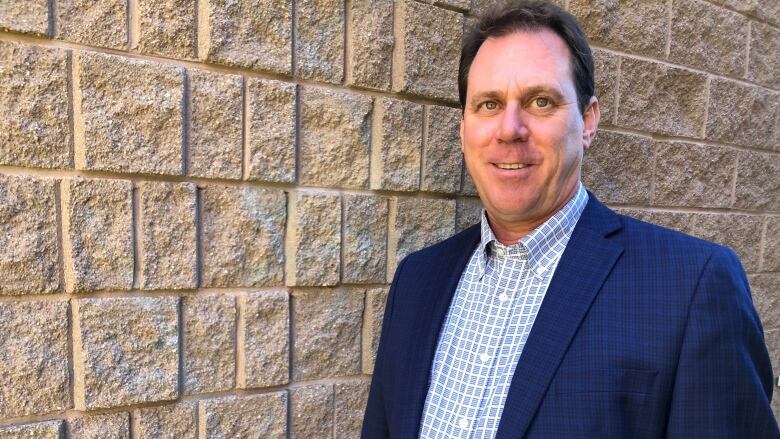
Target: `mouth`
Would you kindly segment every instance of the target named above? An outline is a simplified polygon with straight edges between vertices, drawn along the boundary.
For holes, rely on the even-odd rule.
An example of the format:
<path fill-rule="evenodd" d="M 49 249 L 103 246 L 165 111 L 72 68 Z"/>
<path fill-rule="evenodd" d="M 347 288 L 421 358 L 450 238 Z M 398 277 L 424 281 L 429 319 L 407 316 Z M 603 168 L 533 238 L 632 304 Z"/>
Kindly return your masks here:
<path fill-rule="evenodd" d="M 531 165 L 528 164 L 520 163 L 494 163 L 494 167 L 495 166 L 500 169 L 507 170 L 513 170 L 522 169 L 527 167 Z"/>

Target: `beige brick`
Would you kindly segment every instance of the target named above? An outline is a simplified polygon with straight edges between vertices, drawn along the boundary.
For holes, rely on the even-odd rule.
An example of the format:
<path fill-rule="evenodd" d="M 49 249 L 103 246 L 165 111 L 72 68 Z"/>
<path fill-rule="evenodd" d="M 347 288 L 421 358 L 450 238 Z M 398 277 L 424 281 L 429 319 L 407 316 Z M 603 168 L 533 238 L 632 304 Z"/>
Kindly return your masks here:
<path fill-rule="evenodd" d="M 68 335 L 68 303 L 63 301 L 53 302 L 22 302 L 0 303 L 0 418 L 9 418 L 44 414 L 72 408 L 70 395 Z"/>
<path fill-rule="evenodd" d="M 653 204 L 671 206 L 723 207 L 730 207 L 737 153 L 733 150 L 725 147 L 691 144 L 679 142 L 662 142 L 657 144 L 655 182 L 653 198 Z M 642 160 L 635 160 L 641 164 Z"/>
<path fill-rule="evenodd" d="M 334 437 L 339 438 L 347 439 L 360 438 L 363 418 L 367 402 L 370 381 L 364 380 L 352 382 L 340 383 L 335 384 L 335 433 Z"/>
<path fill-rule="evenodd" d="M 243 302 L 245 374 L 244 387 L 249 388 L 260 388 L 287 384 L 289 380 L 289 361 L 290 343 L 289 336 L 290 320 L 289 299 L 288 292 L 283 291 L 257 292 L 248 293 L 245 297 L 238 298 Z"/>
<path fill-rule="evenodd" d="M 741 151 L 737 157 L 736 197 L 734 206 L 737 208 L 753 210 L 767 210 L 775 212 L 780 211 L 780 155 L 747 151 Z"/>
<path fill-rule="evenodd" d="M 443 240 L 455 233 L 456 200 L 437 199 L 397 198 L 397 212 L 393 222 L 391 218 L 397 236 L 396 255 L 396 264 L 409 254 Z M 388 277 L 392 277 L 395 267 L 391 267 Z"/>
<path fill-rule="evenodd" d="M 351 62 L 348 67 L 347 78 L 347 83 L 358 86 L 383 90 L 388 90 L 391 86 L 392 49 L 394 44 L 393 29 L 393 16 L 394 2 L 390 0 L 378 0 L 373 2 L 363 1 L 351 2 L 351 32 L 352 36 L 351 47 Z"/>
<path fill-rule="evenodd" d="M 396 9 L 396 38 L 393 57 L 393 90 L 456 103 L 458 98 L 457 89 L 458 61 L 460 54 L 460 43 L 463 31 L 463 16 L 459 13 L 408 0 L 399 0 Z"/>
<path fill-rule="evenodd" d="M 293 379 L 299 381 L 359 374 L 361 369 L 360 347 L 361 339 L 361 326 L 364 290 L 336 289 L 313 290 L 309 289 L 293 291 L 293 324 L 294 328 L 293 355 Z"/>
<path fill-rule="evenodd" d="M 240 179 L 242 175 L 243 133 L 242 119 L 243 115 L 242 78 L 237 75 L 227 75 L 199 70 L 188 70 L 189 84 L 190 115 L 187 171 L 189 175 L 200 177 L 213 178 Z"/>
<path fill-rule="evenodd" d="M 729 247 L 738 255 L 746 271 L 751 272 L 758 270 L 758 258 L 761 238 L 762 220 L 761 216 L 740 214 L 696 214 L 695 219 L 695 235 L 701 238 L 719 243 Z"/>
<path fill-rule="evenodd" d="M 191 289 L 197 287 L 196 246 L 196 186 L 190 183 L 140 182 L 138 188 L 141 216 L 141 285 L 142 289 Z"/>
<path fill-rule="evenodd" d="M 665 134 L 699 138 L 704 124 L 707 96 L 705 75 L 648 61 L 626 58 L 621 61 L 621 78 L 619 86 L 621 97 L 615 124 Z"/>
<path fill-rule="evenodd" d="M 748 276 L 754 305 L 760 317 L 763 326 L 765 330 L 780 329 L 780 273 L 763 273 Z"/>
<path fill-rule="evenodd" d="M 459 126 L 461 118 L 461 113 L 459 109 L 439 106 L 428 106 L 427 129 L 422 162 L 422 176 L 421 189 L 425 191 L 449 193 L 455 193 L 459 191 L 462 171 L 462 155 L 460 147 Z"/>
<path fill-rule="evenodd" d="M 5 29 L 18 32 L 45 35 L 48 33 L 48 0 L 16 0 L 12 2 L 4 2 L 0 4 L 0 29 Z"/>
<path fill-rule="evenodd" d="M 374 116 L 371 155 L 371 189 L 378 189 L 402 191 L 415 191 L 419 189 L 420 181 L 420 167 L 422 140 L 423 106 L 409 102 L 381 97 L 376 100 L 374 107 Z"/>
<path fill-rule="evenodd" d="M 609 52 L 598 49 L 592 49 L 595 72 L 595 94 L 598 98 L 602 124 L 610 124 L 614 117 L 617 98 L 618 82 L 618 69 L 619 57 Z"/>
<path fill-rule="evenodd" d="M 298 0 L 295 5 L 296 9 L 295 23 L 296 76 L 307 79 L 340 84 L 344 76 L 344 2 L 339 0 Z"/>
<path fill-rule="evenodd" d="M 460 194 L 467 196 L 479 196 L 478 192 L 473 180 L 468 171 L 464 162 L 463 167 L 464 169 L 462 185 Z"/>
<path fill-rule="evenodd" d="M 281 190 L 245 187 L 207 186 L 201 192 L 201 219 L 202 223 L 201 240 L 203 247 L 201 262 L 202 285 L 210 287 L 278 285 L 282 283 L 284 262 L 284 228 L 286 217 L 286 196 Z"/>
<path fill-rule="evenodd" d="M 138 429 L 134 432 L 138 439 L 196 439 L 197 423 L 196 418 L 197 402 L 180 402 L 175 404 L 155 407 L 143 408 L 137 411 L 134 416 L 137 420 Z"/>
<path fill-rule="evenodd" d="M 295 115 L 296 90 L 294 85 L 278 81 L 249 78 L 248 83 L 248 103 L 250 123 L 248 162 L 248 179 L 275 182 L 294 183 L 296 178 Z"/>
<path fill-rule="evenodd" d="M 286 391 L 256 395 L 224 398 L 204 401 L 200 401 L 202 414 L 205 418 L 205 439 L 231 439 L 235 438 L 250 439 L 282 439 L 286 437 L 287 425 L 287 402 L 288 396 Z"/>
<path fill-rule="evenodd" d="M 63 430 L 63 421 L 58 420 L 3 427 L 0 427 L 0 439 L 27 439 L 31 438 L 40 439 L 61 439 Z"/>
<path fill-rule="evenodd" d="M 176 58 L 183 58 L 188 59 L 195 58 L 196 38 L 197 29 L 196 14 L 197 0 L 139 0 L 138 4 L 140 21 L 139 49 L 145 52 Z"/>
<path fill-rule="evenodd" d="M 290 439 L 303 439 L 332 437 L 333 425 L 334 390 L 332 384 L 315 384 L 290 388 Z"/>
<path fill-rule="evenodd" d="M 209 5 L 209 18 L 210 40 L 206 52 L 209 61 L 228 65 L 284 74 L 289 74 L 291 70 L 292 54 L 292 0 L 210 0 Z"/>
<path fill-rule="evenodd" d="M 706 138 L 731 144 L 757 147 L 767 149 L 773 149 L 780 138 L 780 127 L 776 124 L 780 113 L 780 94 L 770 94 L 758 88 L 720 79 L 713 79 L 711 85 L 706 131 Z"/>
<path fill-rule="evenodd" d="M 487 8 L 496 4 L 496 0 L 471 0 L 471 9 L 472 14 L 478 14 L 484 12 Z M 566 0 L 551 0 L 548 2 L 563 8 Z M 454 3 L 458 2 L 460 0 L 446 0 L 447 2 Z M 430 2 L 430 0 L 427 1 Z"/>
<path fill-rule="evenodd" d="M 766 219 L 767 221 L 763 251 L 763 260 L 761 264 L 762 271 L 780 271 L 780 216 L 771 216 Z"/>
<path fill-rule="evenodd" d="M 129 413 L 125 412 L 105 414 L 98 414 L 74 417 L 68 420 L 68 439 L 130 439 Z"/>
<path fill-rule="evenodd" d="M 69 146 L 72 141 L 72 135 L 69 124 L 68 103 L 67 54 L 63 50 L 28 47 L 12 43 L 0 42 L 0 164 L 30 167 L 53 168 L 72 167 L 69 152 Z M 4 6 L 0 5 L 0 17 L 3 17 L 2 10 Z"/>
<path fill-rule="evenodd" d="M 751 26 L 751 45 L 749 55 L 747 77 L 748 79 L 772 88 L 776 89 L 780 88 L 780 49 L 780 30 L 764 24 L 753 22 Z M 780 5 L 777 12 L 775 19 L 780 21 Z"/>
<path fill-rule="evenodd" d="M 691 213 L 655 211 L 644 210 L 632 208 L 619 208 L 615 210 L 620 214 L 628 216 L 642 221 L 652 223 L 670 229 L 676 230 L 688 234 L 693 234 L 695 231 L 695 223 L 696 215 Z"/>
<path fill-rule="evenodd" d="M 341 217 L 341 201 L 339 195 L 296 192 L 292 197 L 288 230 L 286 284 L 292 286 L 336 285 L 340 279 Z"/>
<path fill-rule="evenodd" d="M 8 176 L 0 174 L 0 223 L 3 231 L 0 235 L 0 295 L 37 294 L 47 294 L 60 290 L 60 274 L 58 256 L 57 220 L 55 191 L 55 181 L 23 176 Z"/>
<path fill-rule="evenodd" d="M 473 225 L 481 222 L 481 216 L 483 208 L 480 198 L 468 197 L 457 198 L 456 205 L 456 231 L 461 231 Z"/>
<path fill-rule="evenodd" d="M 585 153 L 583 161 L 583 182 L 599 199 L 605 202 L 626 203 L 645 203 L 650 200 L 653 175 L 653 161 L 655 145 L 651 138 L 605 131 L 600 131 L 597 136 L 595 141 Z"/>
<path fill-rule="evenodd" d="M 343 218 L 342 271 L 342 283 L 375 283 L 384 282 L 386 278 L 387 250 L 388 202 L 386 198 L 367 195 L 345 194 L 343 198 L 344 208 Z"/>
<path fill-rule="evenodd" d="M 81 111 L 84 124 L 83 164 L 79 163 L 79 152 L 76 153 L 76 166 L 84 169 L 178 175 L 182 173 L 182 114 L 181 105 L 183 93 L 184 69 L 149 61 L 130 60 L 119 56 L 93 53 L 83 53 L 78 56 L 78 74 L 81 92 Z"/>
<path fill-rule="evenodd" d="M 55 22 L 57 27 L 55 34 L 57 38 L 80 43 L 87 45 L 120 49 L 127 48 L 128 39 L 127 28 L 127 0 L 58 0 L 55 9 L 57 16 Z"/>
<path fill-rule="evenodd" d="M 362 341 L 362 372 L 366 374 L 372 374 L 374 366 L 382 328 L 383 317 L 388 294 L 388 288 L 373 288 L 366 291 L 364 319 Z"/>
<path fill-rule="evenodd" d="M 780 4 L 772 0 L 713 0 L 715 3 L 720 4 L 739 12 L 768 21 L 776 25 L 780 24 Z"/>
<path fill-rule="evenodd" d="M 369 140 L 372 103 L 370 97 L 339 91 L 308 87 L 304 87 L 301 92 L 300 151 L 301 172 L 300 183 L 307 185 L 319 185 L 331 187 L 360 188 L 367 188 L 369 175 Z"/>
<path fill-rule="evenodd" d="M 203 296 L 186 296 L 182 299 L 183 337 L 183 386 L 185 394 L 193 394 L 229 390 L 235 386 L 235 360 L 234 338 L 236 331 L 236 305 L 234 296 L 220 294 Z"/>
<path fill-rule="evenodd" d="M 65 252 L 65 275 L 66 291 L 74 293 L 109 290 L 127 290 L 132 288 L 134 268 L 132 209 L 131 205 L 132 183 L 126 180 L 84 179 L 79 177 L 62 181 L 63 233 L 66 239 Z"/>
<path fill-rule="evenodd" d="M 178 346 L 177 319 L 178 297 L 126 297 L 82 299 L 75 301 L 74 317 L 77 321 L 76 346 L 74 346 L 76 363 L 76 408 L 80 410 L 113 407 L 140 403 L 175 399 L 178 395 Z"/>

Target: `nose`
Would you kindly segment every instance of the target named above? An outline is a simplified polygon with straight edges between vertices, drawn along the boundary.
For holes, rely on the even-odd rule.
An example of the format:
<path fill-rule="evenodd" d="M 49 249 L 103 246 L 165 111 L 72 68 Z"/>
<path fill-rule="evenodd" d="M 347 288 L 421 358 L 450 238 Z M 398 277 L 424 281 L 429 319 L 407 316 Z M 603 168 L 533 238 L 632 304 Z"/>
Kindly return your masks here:
<path fill-rule="evenodd" d="M 523 113 L 517 105 L 509 105 L 503 113 L 501 117 L 497 138 L 500 143 L 513 143 L 524 142 L 528 140 L 529 132 L 528 126 L 523 119 Z"/>

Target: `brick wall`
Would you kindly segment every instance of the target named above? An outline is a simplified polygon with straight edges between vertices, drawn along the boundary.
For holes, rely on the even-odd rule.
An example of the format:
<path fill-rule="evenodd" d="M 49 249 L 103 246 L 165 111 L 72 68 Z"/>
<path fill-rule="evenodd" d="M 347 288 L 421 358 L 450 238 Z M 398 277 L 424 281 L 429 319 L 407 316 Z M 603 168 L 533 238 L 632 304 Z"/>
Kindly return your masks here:
<path fill-rule="evenodd" d="M 412 251 L 445 238 L 476 220 L 480 204 L 462 165 L 457 134 L 456 70 L 461 32 L 484 1 L 292 0 L 0 0 L 0 438 L 226 438 L 242 437 L 349 438 L 358 436 L 388 284 L 398 261 Z M 559 2 L 580 18 L 594 45 L 604 124 L 585 164 L 585 183 L 602 199 L 622 212 L 730 245 L 740 255 L 750 278 L 775 366 L 780 363 L 780 4 L 773 0 L 570 0 Z"/>

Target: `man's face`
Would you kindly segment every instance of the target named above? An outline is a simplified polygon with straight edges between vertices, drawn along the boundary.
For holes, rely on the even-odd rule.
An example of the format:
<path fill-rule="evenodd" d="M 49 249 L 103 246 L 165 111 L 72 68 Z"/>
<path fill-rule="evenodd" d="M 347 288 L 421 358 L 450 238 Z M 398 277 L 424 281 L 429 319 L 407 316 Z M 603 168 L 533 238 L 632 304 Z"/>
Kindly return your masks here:
<path fill-rule="evenodd" d="M 570 64 L 570 52 L 565 42 L 555 33 L 547 29 L 529 32 L 517 32 L 497 38 L 488 38 L 481 46 L 470 68 L 464 116 L 460 126 L 461 141 L 466 163 L 498 239 L 503 237 L 494 229 L 525 230 L 514 241 L 545 221 L 564 205 L 576 190 L 583 154 L 594 136 L 599 117 L 598 103 L 593 97 L 582 115 L 579 110 Z"/>

